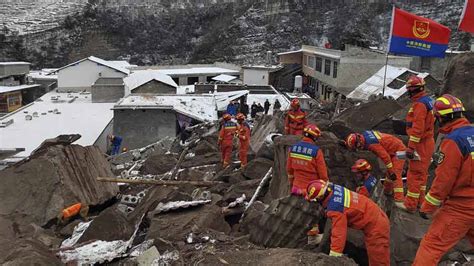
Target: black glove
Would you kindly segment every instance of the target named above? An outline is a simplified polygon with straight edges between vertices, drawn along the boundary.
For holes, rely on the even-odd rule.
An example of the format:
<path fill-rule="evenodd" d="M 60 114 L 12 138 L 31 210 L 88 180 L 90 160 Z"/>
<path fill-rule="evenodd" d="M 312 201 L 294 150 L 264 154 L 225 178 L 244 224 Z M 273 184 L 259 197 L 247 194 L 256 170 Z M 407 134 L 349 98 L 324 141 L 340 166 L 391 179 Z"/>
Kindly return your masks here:
<path fill-rule="evenodd" d="M 420 211 L 419 213 L 420 217 L 426 220 L 430 219 L 426 213 Z"/>
<path fill-rule="evenodd" d="M 389 178 L 390 180 L 395 181 L 397 178 L 396 174 L 392 172 L 389 172 Z"/>
<path fill-rule="evenodd" d="M 409 147 L 406 151 L 406 157 L 411 160 L 413 160 L 415 157 L 415 153 L 414 149 L 410 148 Z"/>

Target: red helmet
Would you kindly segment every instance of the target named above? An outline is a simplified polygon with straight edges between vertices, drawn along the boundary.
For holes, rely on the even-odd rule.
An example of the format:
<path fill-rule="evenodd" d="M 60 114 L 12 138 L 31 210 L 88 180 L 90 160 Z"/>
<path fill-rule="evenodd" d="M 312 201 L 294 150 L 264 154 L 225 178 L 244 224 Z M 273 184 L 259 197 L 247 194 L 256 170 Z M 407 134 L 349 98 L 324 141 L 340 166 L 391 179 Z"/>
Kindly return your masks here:
<path fill-rule="evenodd" d="M 439 117 L 458 112 L 462 112 L 466 110 L 465 109 L 462 102 L 456 97 L 452 95 L 448 94 L 445 94 L 438 98 L 437 98 L 434 104 L 434 109 L 433 109 L 435 116 Z"/>
<path fill-rule="evenodd" d="M 230 114 L 227 113 L 223 115 L 223 119 L 226 121 L 231 120 L 231 118 L 232 118 Z"/>
<path fill-rule="evenodd" d="M 365 143 L 365 139 L 363 135 L 358 133 L 352 133 L 348 135 L 345 142 L 346 144 L 346 146 L 349 150 L 354 151 L 358 149 L 362 149 L 364 147 Z"/>
<path fill-rule="evenodd" d="M 325 194 L 328 189 L 329 183 L 319 179 L 308 184 L 305 199 L 308 201 L 315 201 L 321 200 L 323 199 Z"/>
<path fill-rule="evenodd" d="M 406 88 L 408 91 L 412 91 L 417 90 L 426 85 L 425 81 L 423 78 L 413 75 L 411 76 L 410 76 L 406 83 Z"/>
<path fill-rule="evenodd" d="M 319 138 L 321 136 L 321 132 L 319 128 L 315 125 L 313 124 L 309 124 L 304 128 L 304 132 L 305 136 L 308 135 L 314 138 Z"/>
<path fill-rule="evenodd" d="M 239 113 L 236 115 L 236 119 L 239 120 L 245 120 L 246 118 L 246 117 L 243 113 Z"/>
<path fill-rule="evenodd" d="M 358 159 L 351 168 L 352 172 L 360 172 L 371 171 L 372 169 L 372 167 L 368 161 L 364 159 Z"/>
<path fill-rule="evenodd" d="M 294 99 L 290 102 L 292 103 L 290 104 L 292 108 L 299 108 L 300 106 L 300 101 L 298 99 Z"/>

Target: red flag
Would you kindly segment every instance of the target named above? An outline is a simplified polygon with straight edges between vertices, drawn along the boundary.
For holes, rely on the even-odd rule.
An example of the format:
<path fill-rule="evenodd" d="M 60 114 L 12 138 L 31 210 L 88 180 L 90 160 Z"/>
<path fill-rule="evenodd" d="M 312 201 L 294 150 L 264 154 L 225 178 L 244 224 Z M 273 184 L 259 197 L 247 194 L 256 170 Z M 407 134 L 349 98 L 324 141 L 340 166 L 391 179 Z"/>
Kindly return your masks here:
<path fill-rule="evenodd" d="M 474 33 L 474 0 L 466 0 L 459 25 L 459 29 L 466 32 Z"/>

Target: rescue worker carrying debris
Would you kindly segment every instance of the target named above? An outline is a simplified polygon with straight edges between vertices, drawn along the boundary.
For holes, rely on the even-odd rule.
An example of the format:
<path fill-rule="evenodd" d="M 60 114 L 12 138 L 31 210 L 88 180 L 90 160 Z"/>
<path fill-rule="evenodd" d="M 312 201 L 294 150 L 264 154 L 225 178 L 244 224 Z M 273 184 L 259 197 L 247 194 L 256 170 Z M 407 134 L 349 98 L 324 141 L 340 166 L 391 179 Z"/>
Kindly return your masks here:
<path fill-rule="evenodd" d="M 390 265 L 390 249 L 389 242 L 390 228 L 389 221 L 385 213 L 375 203 L 364 196 L 349 190 L 345 187 L 320 180 L 316 180 L 308 185 L 307 190 L 306 200 L 319 202 L 323 208 L 327 217 L 331 219 L 332 224 L 330 256 L 342 256 L 346 241 L 348 227 L 354 229 L 363 231 L 365 240 L 365 244 L 369 260 L 369 265 L 373 266 L 386 265 Z"/>
<path fill-rule="evenodd" d="M 401 140 L 394 136 L 376 131 L 365 131 L 361 134 L 357 133 L 353 133 L 348 136 L 345 141 L 346 145 L 349 150 L 368 150 L 372 152 L 383 161 L 387 169 L 384 185 L 384 192 L 387 194 L 394 194 L 394 200 L 400 204 L 404 201 L 404 196 L 402 176 L 405 161 L 397 158 L 396 154 L 397 151 L 405 151 L 406 147 Z"/>
<path fill-rule="evenodd" d="M 462 114 L 465 110 L 461 101 L 452 95 L 445 94 L 434 102 L 434 112 L 440 127 L 439 132 L 447 135 L 442 142 L 440 148 L 440 155 L 437 162 L 438 166 L 435 173 L 435 178 L 420 210 L 420 215 L 426 219 L 428 214 L 432 214 L 441 206 L 435 215 L 431 225 L 421 242 L 413 265 L 437 265 L 441 257 L 459 241 L 466 236 L 474 248 L 474 132 L 474 128 Z"/>
<path fill-rule="evenodd" d="M 409 161 L 409 165 L 407 177 L 407 185 L 408 189 L 404 204 L 397 204 L 397 206 L 410 212 L 415 212 L 418 206 L 422 204 L 424 199 L 428 174 L 428 169 L 431 163 L 432 155 L 434 151 L 435 142 L 433 137 L 434 133 L 433 99 L 425 94 L 425 83 L 424 79 L 416 76 L 411 76 L 408 80 L 406 86 L 410 97 L 413 103 L 407 115 L 406 119 L 407 133 L 409 136 L 408 148 L 406 150 L 406 156 Z M 419 155 L 420 159 L 415 161 L 415 152 Z"/>
<path fill-rule="evenodd" d="M 303 131 L 305 126 L 308 124 L 306 118 L 306 113 L 300 109 L 300 103 L 298 99 L 293 99 L 290 104 L 291 108 L 288 112 L 286 116 L 285 123 L 285 134 L 290 135 L 303 135 Z"/>
<path fill-rule="evenodd" d="M 231 114 L 223 114 L 223 124 L 219 134 L 218 144 L 220 148 L 221 152 L 221 156 L 223 164 L 223 168 L 225 168 L 230 164 L 232 153 L 233 143 L 233 139 L 236 133 L 237 129 L 237 124 L 231 120 Z"/>
<path fill-rule="evenodd" d="M 356 180 L 357 184 L 361 184 L 356 188 L 356 192 L 369 198 L 370 198 L 373 191 L 377 183 L 377 179 L 371 174 L 372 167 L 368 161 L 364 159 L 358 159 L 351 168 L 352 172 L 356 173 Z"/>
<path fill-rule="evenodd" d="M 236 133 L 239 139 L 240 144 L 239 149 L 239 157 L 241 164 L 241 168 L 246 166 L 247 164 L 247 155 L 250 143 L 250 138 L 251 132 L 249 124 L 245 121 L 246 118 L 244 114 L 240 113 L 239 112 L 236 117 L 238 124 L 237 131 Z"/>

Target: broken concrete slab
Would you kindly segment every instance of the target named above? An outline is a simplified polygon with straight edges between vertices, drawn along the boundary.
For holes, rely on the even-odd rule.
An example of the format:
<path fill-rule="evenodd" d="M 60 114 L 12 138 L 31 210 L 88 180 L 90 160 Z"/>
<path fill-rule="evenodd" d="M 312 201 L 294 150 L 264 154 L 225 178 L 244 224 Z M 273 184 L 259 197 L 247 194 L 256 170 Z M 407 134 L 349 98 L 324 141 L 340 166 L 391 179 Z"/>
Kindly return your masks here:
<path fill-rule="evenodd" d="M 140 169 L 143 174 L 148 174 L 157 175 L 164 174 L 172 170 L 175 166 L 178 160 L 177 160 L 175 155 L 171 154 L 152 154 L 144 163 L 141 169 Z"/>
<path fill-rule="evenodd" d="M 0 172 L 2 183 L 0 187 L 0 199 L 2 203 L 0 207 L 0 214 L 8 216 L 18 223 L 23 224 L 35 223 L 41 226 L 56 218 L 59 213 L 66 207 L 79 202 L 83 202 L 89 205 L 97 205 L 102 204 L 115 197 L 119 190 L 117 184 L 99 182 L 95 179 L 99 176 L 113 176 L 110 165 L 99 148 L 93 146 L 85 147 L 77 145 L 52 145 L 48 144 L 48 148 L 41 148 L 27 160 L 18 163 Z"/>
<path fill-rule="evenodd" d="M 15 242 L 11 243 L 6 256 L 0 258 L 0 263 L 3 265 L 13 266 L 18 265 L 36 265 L 40 266 L 63 265 L 59 259 L 45 246 L 40 242 L 36 240 L 30 239 L 22 239 Z"/>
<path fill-rule="evenodd" d="M 206 165 L 219 164 L 221 159 L 221 156 L 219 152 L 213 152 L 203 155 L 197 155 L 192 158 L 185 159 L 182 164 L 180 168 L 187 168 Z"/>
<path fill-rule="evenodd" d="M 205 140 L 200 140 L 197 145 L 194 149 L 194 153 L 197 155 L 204 155 L 208 153 L 214 152 L 218 152 L 218 149 L 216 144 L 211 144 L 209 141 Z M 217 139 L 213 139 L 214 142 L 212 143 L 217 143 Z"/>
<path fill-rule="evenodd" d="M 158 252 L 157 248 L 154 246 L 147 250 L 138 257 L 136 258 L 136 262 L 137 260 L 139 266 L 144 266 L 153 265 L 154 261 L 160 257 L 160 253 Z"/>
<path fill-rule="evenodd" d="M 242 171 L 242 173 L 246 178 L 251 179 L 259 179 L 263 178 L 268 171 L 273 165 L 273 161 L 263 158 L 258 158 L 249 162 Z"/>

